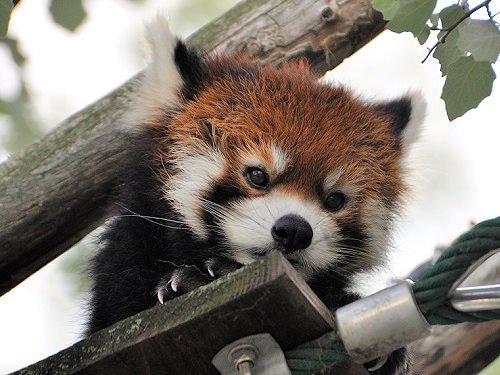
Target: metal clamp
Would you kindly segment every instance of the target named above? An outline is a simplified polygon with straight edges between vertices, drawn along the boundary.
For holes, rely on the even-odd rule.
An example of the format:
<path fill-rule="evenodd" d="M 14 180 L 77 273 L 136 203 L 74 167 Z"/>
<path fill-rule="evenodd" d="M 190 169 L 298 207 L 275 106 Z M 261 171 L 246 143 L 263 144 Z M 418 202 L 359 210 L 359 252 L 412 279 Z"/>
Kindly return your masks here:
<path fill-rule="evenodd" d="M 496 249 L 488 253 L 477 261 L 456 281 L 449 294 L 450 303 L 457 311 L 467 312 L 486 311 L 491 310 L 500 309 L 500 281 L 499 277 L 500 263 L 500 249 Z M 494 284 L 484 285 L 484 283 L 491 283 L 494 278 Z"/>
<path fill-rule="evenodd" d="M 257 375 L 262 374 L 291 375 L 281 348 L 271 335 L 267 333 L 264 333 L 245 337 L 235 341 L 221 349 L 212 359 L 212 363 L 222 375 Z"/>
<path fill-rule="evenodd" d="M 367 297 L 340 308 L 336 312 L 337 326 L 339 334 L 349 355 L 358 363 L 365 363 L 383 356 L 405 345 L 409 342 L 416 340 L 429 334 L 430 326 L 421 313 L 415 301 L 411 286 L 407 281 L 385 289 Z"/>

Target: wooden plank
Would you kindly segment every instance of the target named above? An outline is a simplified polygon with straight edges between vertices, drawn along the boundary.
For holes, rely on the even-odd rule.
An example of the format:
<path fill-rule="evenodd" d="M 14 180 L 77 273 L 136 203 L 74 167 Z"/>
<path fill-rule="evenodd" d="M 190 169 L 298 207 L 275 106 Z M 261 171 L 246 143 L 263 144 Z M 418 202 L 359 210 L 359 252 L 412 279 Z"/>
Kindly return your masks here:
<path fill-rule="evenodd" d="M 414 352 L 415 364 L 415 372 L 427 375 L 441 375 L 445 374 L 468 375 L 477 373 L 500 355 L 500 321 L 492 321 L 478 324 L 466 323 L 450 326 L 436 326 L 432 327 L 431 335 L 412 344 L 410 349 Z"/>
<path fill-rule="evenodd" d="M 253 334 L 269 332 L 284 350 L 289 349 L 320 336 L 331 330 L 334 324 L 334 317 L 280 253 L 269 254 L 266 259 L 252 264 L 185 295 L 126 319 L 44 360 L 19 371 L 14 374 L 196 374 L 218 374 L 210 360 L 221 348 L 237 339 Z"/>
<path fill-rule="evenodd" d="M 127 147 L 127 136 L 119 130 L 120 119 L 125 112 L 141 78 L 140 73 L 119 88 L 65 120 L 56 130 L 0 165 L 0 295 L 6 292 L 77 242 L 111 215 L 114 189 L 118 177 L 127 171 L 122 163 Z M 249 53 L 255 60 L 265 64 L 276 64 L 289 59 L 303 58 L 308 60 L 316 72 L 321 73 L 332 68 L 383 30 L 384 23 L 380 14 L 374 11 L 369 0 L 335 1 L 313 0 L 247 0 L 240 3 L 216 20 L 192 35 L 187 43 L 208 52 L 219 51 Z"/>

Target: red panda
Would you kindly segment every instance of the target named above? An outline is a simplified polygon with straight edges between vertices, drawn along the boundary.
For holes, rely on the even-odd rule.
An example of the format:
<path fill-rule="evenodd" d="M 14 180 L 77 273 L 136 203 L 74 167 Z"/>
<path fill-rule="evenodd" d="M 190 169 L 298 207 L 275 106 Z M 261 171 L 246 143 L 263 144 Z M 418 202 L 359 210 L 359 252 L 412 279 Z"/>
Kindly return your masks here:
<path fill-rule="evenodd" d="M 108 223 L 100 250 L 91 265 L 94 283 L 91 300 L 88 333 L 92 333 L 128 316 L 184 293 L 275 251 L 281 251 L 329 308 L 334 309 L 357 298 L 349 289 L 356 272 L 369 270 L 384 263 L 391 236 L 392 223 L 408 190 L 405 180 L 405 158 L 419 131 L 425 105 L 418 95 L 402 97 L 388 102 L 366 103 L 344 88 L 321 83 L 304 62 L 286 62 L 279 67 L 261 66 L 244 56 L 204 56 L 173 36 L 165 19 L 159 16 L 147 32 L 153 56 L 126 121 L 130 129 L 130 145 L 127 169 L 118 201 L 120 213 Z M 398 373 L 406 361 L 401 350 L 393 355 L 379 373 Z"/>

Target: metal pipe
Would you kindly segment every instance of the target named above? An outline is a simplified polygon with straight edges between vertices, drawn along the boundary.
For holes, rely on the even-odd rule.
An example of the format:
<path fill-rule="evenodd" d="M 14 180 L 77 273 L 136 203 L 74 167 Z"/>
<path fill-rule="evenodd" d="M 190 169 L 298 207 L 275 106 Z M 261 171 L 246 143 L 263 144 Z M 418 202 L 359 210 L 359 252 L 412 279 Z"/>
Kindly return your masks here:
<path fill-rule="evenodd" d="M 483 311 L 500 309 L 500 284 L 495 284 L 491 285 L 466 287 L 459 287 L 452 292 L 450 300 L 451 305 L 458 311 L 467 312 Z"/>
<path fill-rule="evenodd" d="M 405 282 L 380 291 L 372 295 L 342 307 L 336 311 L 337 326 L 339 334 L 350 356 L 358 363 L 365 363 L 385 355 L 403 346 L 412 341 L 425 336 L 429 333 L 430 327 L 420 311 L 415 301 L 411 286 Z"/>

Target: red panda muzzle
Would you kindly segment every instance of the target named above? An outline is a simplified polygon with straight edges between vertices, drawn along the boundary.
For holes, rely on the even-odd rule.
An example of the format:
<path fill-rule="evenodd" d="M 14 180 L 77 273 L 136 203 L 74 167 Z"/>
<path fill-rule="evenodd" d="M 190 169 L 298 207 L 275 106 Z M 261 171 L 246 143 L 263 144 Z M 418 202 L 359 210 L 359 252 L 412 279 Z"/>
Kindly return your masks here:
<path fill-rule="evenodd" d="M 313 230 L 308 222 L 300 216 L 292 214 L 288 214 L 279 218 L 274 224 L 271 230 L 271 233 L 274 240 L 281 245 L 286 253 L 290 253 L 299 250 L 306 249 L 311 243 L 313 236 Z"/>

